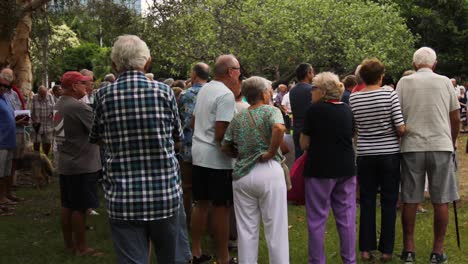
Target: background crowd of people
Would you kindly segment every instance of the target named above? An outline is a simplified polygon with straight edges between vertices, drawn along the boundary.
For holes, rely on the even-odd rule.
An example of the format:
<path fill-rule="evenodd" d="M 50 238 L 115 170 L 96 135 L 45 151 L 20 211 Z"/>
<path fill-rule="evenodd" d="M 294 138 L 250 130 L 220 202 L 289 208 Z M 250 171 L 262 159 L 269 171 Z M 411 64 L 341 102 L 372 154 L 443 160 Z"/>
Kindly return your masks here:
<path fill-rule="evenodd" d="M 311 64 L 303 63 L 296 67 L 296 83 L 278 85 L 274 91 L 271 81 L 259 76 L 242 77 L 240 63 L 234 55 L 220 55 L 212 67 L 204 62 L 194 64 L 188 81 L 169 79 L 154 80 L 154 75 L 147 72 L 151 63 L 150 52 L 145 42 L 136 36 L 126 35 L 117 38 L 111 53 L 114 74 L 106 75 L 98 88 L 94 90 L 94 75 L 90 70 L 64 72 L 59 84 L 49 90 L 44 86 L 39 87 L 36 95 L 25 98 L 15 89 L 12 70 L 5 68 L 0 74 L 0 207 L 2 216 L 15 214 L 11 206 L 22 200 L 12 193 L 16 164 L 27 149 L 27 142 L 32 140 L 34 151 L 53 152 L 55 168 L 59 176 L 61 200 L 61 224 L 65 249 L 73 254 L 98 256 L 103 254 L 86 243 L 86 216 L 99 206 L 97 186 L 99 182 L 103 189 L 114 248 L 119 263 L 147 263 L 152 245 L 158 263 L 206 263 L 214 258 L 202 248 L 203 237 L 207 229 L 214 237 L 217 263 L 257 263 L 260 227 L 263 223 L 270 263 L 289 264 L 289 255 L 286 153 L 292 152 L 296 159 L 304 156 L 304 173 L 304 179 L 305 205 L 308 230 L 308 263 L 325 263 L 324 237 L 329 210 L 333 210 L 340 240 L 340 252 L 343 263 L 356 263 L 356 241 L 361 260 L 372 260 L 377 249 L 383 262 L 393 259 L 398 201 L 402 200 L 403 248 L 400 258 L 406 263 L 414 263 L 416 258 L 414 238 L 415 216 L 418 205 L 424 201 L 425 187 L 429 192 L 434 210 L 434 242 L 429 261 L 442 264 L 448 259 L 443 246 L 448 220 L 448 203 L 459 199 L 453 157 L 460 128 L 466 129 L 466 90 L 444 76 L 435 73 L 436 53 L 425 46 L 414 53 L 413 61 L 414 71 L 401 78 L 397 84 L 386 85 L 384 64 L 376 58 L 364 59 L 353 74 L 342 78 L 331 72 L 316 73 Z M 380 197 L 381 216 L 380 233 L 376 223 L 376 197 Z M 283 139 L 292 133 L 294 145 L 289 148 Z M 359 233 L 356 227 L 357 200 L 360 206 Z M 238 249 L 238 258 L 231 258 L 229 248 Z"/>

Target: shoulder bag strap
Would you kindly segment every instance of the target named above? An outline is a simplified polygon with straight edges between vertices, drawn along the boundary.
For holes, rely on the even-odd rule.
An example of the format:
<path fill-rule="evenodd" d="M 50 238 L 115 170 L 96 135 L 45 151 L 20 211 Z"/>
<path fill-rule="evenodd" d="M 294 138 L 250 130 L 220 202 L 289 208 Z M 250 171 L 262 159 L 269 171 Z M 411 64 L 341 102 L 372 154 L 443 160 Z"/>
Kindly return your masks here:
<path fill-rule="evenodd" d="M 268 141 L 266 137 L 262 132 L 256 125 L 252 115 L 251 116 L 250 110 L 247 109 L 247 111 L 248 115 L 253 127 L 255 127 L 255 128 L 258 132 L 267 145 L 269 146 L 270 142 Z"/>

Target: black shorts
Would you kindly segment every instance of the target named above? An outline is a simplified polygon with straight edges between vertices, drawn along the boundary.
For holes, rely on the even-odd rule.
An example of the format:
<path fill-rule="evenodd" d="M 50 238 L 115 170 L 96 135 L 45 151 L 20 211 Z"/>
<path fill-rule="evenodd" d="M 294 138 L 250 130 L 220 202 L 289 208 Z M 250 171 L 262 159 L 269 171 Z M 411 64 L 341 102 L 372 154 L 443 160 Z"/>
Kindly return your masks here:
<path fill-rule="evenodd" d="M 215 169 L 197 166 L 193 164 L 192 187 L 192 193 L 194 201 L 211 201 L 214 206 L 224 206 L 231 207 L 233 199 L 232 178 L 232 170 Z"/>
<path fill-rule="evenodd" d="M 101 171 L 97 172 L 73 175 L 60 175 L 60 182 L 61 204 L 63 208 L 67 208 L 78 211 L 85 211 L 89 208 L 99 208 L 99 201 L 97 195 L 97 181 L 99 176 L 100 178 Z"/>

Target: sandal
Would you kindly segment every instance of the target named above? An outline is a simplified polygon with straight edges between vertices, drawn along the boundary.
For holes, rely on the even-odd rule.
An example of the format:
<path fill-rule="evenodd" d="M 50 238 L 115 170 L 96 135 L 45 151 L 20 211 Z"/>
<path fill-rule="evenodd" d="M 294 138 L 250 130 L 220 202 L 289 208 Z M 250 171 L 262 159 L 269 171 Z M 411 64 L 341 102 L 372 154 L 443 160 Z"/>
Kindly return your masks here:
<path fill-rule="evenodd" d="M 2 211 L 1 213 L 0 211 L 0 216 L 13 216 L 16 214 L 14 212 L 10 211 Z"/>
<path fill-rule="evenodd" d="M 373 260 L 373 256 L 370 252 L 366 251 L 364 251 L 360 253 L 361 260 L 364 262 L 368 262 L 372 260 Z"/>
<path fill-rule="evenodd" d="M 81 257 L 87 256 L 96 257 L 102 256 L 105 254 L 102 252 L 96 251 L 96 250 L 92 248 L 88 248 L 83 252 L 76 251 L 76 256 Z"/>
<path fill-rule="evenodd" d="M 24 200 L 26 199 L 15 196 L 11 195 L 7 195 L 7 199 L 8 199 L 13 202 L 21 202 L 26 201 Z"/>
<path fill-rule="evenodd" d="M 193 257 L 191 263 L 194 264 L 200 264 L 205 263 L 211 260 L 212 258 L 212 256 L 204 254 L 202 254 L 202 255 L 198 257 L 194 256 Z"/>
<path fill-rule="evenodd" d="M 0 202 L 0 206 L 12 206 L 17 205 L 17 202 L 13 201 L 8 199 L 8 201 L 1 203 Z"/>

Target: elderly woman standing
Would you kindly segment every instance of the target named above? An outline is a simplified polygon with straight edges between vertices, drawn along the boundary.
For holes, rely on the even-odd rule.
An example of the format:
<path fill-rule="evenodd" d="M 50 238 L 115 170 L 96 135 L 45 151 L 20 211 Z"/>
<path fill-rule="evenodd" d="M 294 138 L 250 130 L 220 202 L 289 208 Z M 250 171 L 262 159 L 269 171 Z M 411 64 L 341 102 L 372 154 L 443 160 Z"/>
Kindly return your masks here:
<path fill-rule="evenodd" d="M 271 83 L 262 77 L 252 77 L 242 82 L 242 93 L 246 98 L 251 107 L 237 114 L 230 124 L 224 136 L 223 151 L 229 154 L 238 154 L 236 164 L 233 171 L 233 188 L 234 204 L 237 221 L 238 239 L 238 251 L 239 263 L 257 263 L 260 220 L 263 220 L 265 235 L 269 252 L 269 264 L 289 264 L 289 253 L 286 185 L 283 171 L 280 163 L 283 157 L 279 150 L 285 130 L 284 123 L 280 110 L 270 105 L 271 95 Z"/>
<path fill-rule="evenodd" d="M 381 260 L 388 261 L 392 258 L 395 236 L 396 206 L 398 195 L 400 179 L 400 150 L 399 137 L 406 131 L 398 97 L 395 91 L 388 87 L 381 87 L 385 69 L 383 65 L 377 58 L 363 60 L 361 64 L 360 75 L 366 86 L 362 91 L 350 95 L 350 106 L 354 115 L 357 132 L 357 157 L 358 175 L 360 190 L 360 211 L 359 247 L 363 261 L 372 259 L 371 251 L 377 250 L 376 227 L 376 197 L 380 187 L 381 213 L 381 229 L 378 250 L 382 253 Z"/>
<path fill-rule="evenodd" d="M 355 218 L 356 204 L 355 196 L 356 184 L 354 154 L 352 142 L 353 132 L 353 122 L 352 113 L 348 106 L 340 101 L 344 88 L 343 84 L 339 81 L 338 76 L 330 72 L 323 72 L 313 78 L 312 93 L 312 104 L 306 112 L 305 125 L 300 137 L 301 148 L 309 153 L 304 172 L 306 209 L 309 239 L 309 264 L 321 264 L 325 263 L 324 237 L 330 206 L 333 210 L 340 239 L 340 251 L 342 260 L 344 264 L 356 263 L 355 244 Z"/>

